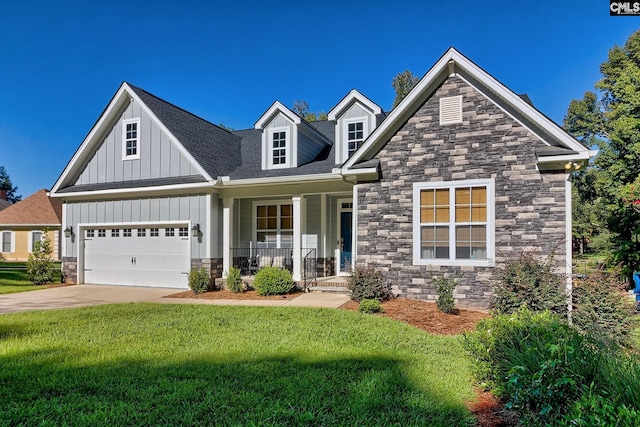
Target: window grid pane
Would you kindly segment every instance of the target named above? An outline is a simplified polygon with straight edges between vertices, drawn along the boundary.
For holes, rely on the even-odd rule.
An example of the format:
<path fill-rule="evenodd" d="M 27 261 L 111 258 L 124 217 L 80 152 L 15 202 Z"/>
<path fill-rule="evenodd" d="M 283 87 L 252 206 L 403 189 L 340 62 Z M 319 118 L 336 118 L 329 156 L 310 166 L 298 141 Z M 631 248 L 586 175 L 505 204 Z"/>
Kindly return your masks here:
<path fill-rule="evenodd" d="M 274 165 L 285 164 L 286 162 L 286 132 L 283 131 L 279 132 L 273 132 L 272 137 L 272 143 L 273 153 L 272 157 Z"/>
<path fill-rule="evenodd" d="M 419 193 L 420 253 L 421 259 L 441 259 L 482 260 L 487 259 L 487 187 L 474 186 L 457 187 L 453 184 L 451 188 L 420 189 Z M 450 213 L 453 213 L 455 224 L 451 223 Z M 453 201 L 449 196 L 453 190 Z M 454 232 L 454 236 L 449 235 L 450 230 Z M 456 250 L 454 254 L 450 254 L 452 250 Z M 455 225 L 455 230 L 450 228 Z M 454 241 L 450 242 L 451 237 Z"/>
<path fill-rule="evenodd" d="M 276 205 L 257 206 L 256 211 L 256 239 L 258 247 L 265 248 L 279 248 L 292 247 L 292 235 L 293 221 L 293 205 L 289 204 Z"/>

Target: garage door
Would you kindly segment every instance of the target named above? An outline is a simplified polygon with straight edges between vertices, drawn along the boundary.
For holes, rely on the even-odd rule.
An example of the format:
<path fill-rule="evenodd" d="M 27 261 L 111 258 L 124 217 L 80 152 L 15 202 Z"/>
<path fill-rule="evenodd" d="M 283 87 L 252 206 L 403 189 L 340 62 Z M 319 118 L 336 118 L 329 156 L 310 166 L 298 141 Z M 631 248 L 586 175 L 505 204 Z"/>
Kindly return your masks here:
<path fill-rule="evenodd" d="M 188 288 L 187 274 L 190 268 L 190 239 L 188 226 L 178 227 L 159 226 L 143 228 L 94 228 L 85 230 L 84 251 L 84 282 L 92 284 L 109 284 L 143 286 Z"/>

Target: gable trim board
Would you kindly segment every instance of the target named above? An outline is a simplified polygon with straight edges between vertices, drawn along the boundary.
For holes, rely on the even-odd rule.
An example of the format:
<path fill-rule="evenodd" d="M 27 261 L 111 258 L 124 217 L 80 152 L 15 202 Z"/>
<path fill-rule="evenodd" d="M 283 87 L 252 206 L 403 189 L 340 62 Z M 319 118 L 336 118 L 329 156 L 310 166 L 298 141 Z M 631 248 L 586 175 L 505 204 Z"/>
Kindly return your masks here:
<path fill-rule="evenodd" d="M 297 250 L 310 237 L 325 258 L 317 264 L 327 272 L 336 270 L 336 199 L 352 199 L 352 263 L 372 261 L 383 266 L 403 290 L 419 298 L 431 298 L 433 293 L 424 272 L 432 266 L 445 274 L 464 274 L 467 282 L 459 288 L 458 302 L 486 301 L 486 296 L 473 289 L 474 276 L 486 289 L 486 274 L 501 259 L 495 253 L 513 240 L 516 249 L 527 243 L 543 251 L 551 239 L 571 237 L 570 192 L 567 169 L 595 155 L 522 98 L 452 48 L 443 55 L 396 108 L 387 114 L 367 97 L 352 89 L 329 113 L 329 121 L 309 123 L 276 100 L 254 124 L 254 128 L 229 133 L 195 122 L 176 107 L 124 82 L 53 187 L 52 196 L 65 200 L 63 226 L 72 225 L 77 233 L 101 223 L 110 228 L 123 224 L 159 224 L 168 219 L 191 225 L 199 222 L 202 232 L 198 239 L 189 236 L 188 256 L 194 266 L 211 261 L 211 277 L 218 277 L 234 263 L 231 249 L 250 244 L 239 224 L 255 228 L 255 218 L 245 220 L 242 200 L 251 200 L 252 206 L 281 199 L 294 206 L 294 273 L 299 279 L 301 257 Z M 87 155 L 100 141 L 104 128 L 111 125 L 127 101 L 136 102 L 191 163 L 198 175 L 177 178 L 167 175 L 155 180 L 73 185 L 69 182 L 91 158 Z M 419 239 L 416 222 L 416 185 L 457 187 L 467 183 L 487 186 L 489 218 L 486 222 L 487 259 L 467 261 L 456 259 L 443 262 L 433 259 L 415 259 Z M 344 148 L 344 126 L 353 117 L 367 114 L 368 135 L 350 159 L 336 163 L 346 156 L 335 151 Z M 269 133 L 287 124 L 287 161 L 283 168 L 269 164 L 272 154 Z M 462 121 L 440 124 L 438 106 L 447 95 L 461 101 Z M 145 220 L 141 222 L 100 221 L 97 203 L 119 205 L 123 214 L 107 219 Z M 149 210 L 160 206 L 155 198 L 169 199 L 180 207 L 171 214 L 165 209 L 149 222 Z M 80 244 L 64 240 L 63 252 L 74 262 L 83 263 Z M 570 273 L 570 241 L 557 261 Z M 449 220 L 449 245 L 457 243 L 452 237 L 459 222 Z M 468 250 L 480 257 L 474 238 L 470 238 Z M 492 116 L 490 124 L 476 118 L 480 113 Z M 134 206 L 142 206 L 143 216 L 133 217 Z M 433 139 L 425 131 L 444 134 Z M 219 262 L 221 267 L 214 272 L 213 263 Z M 182 196 L 198 200 L 182 202 Z M 184 144 L 177 140 L 176 134 L 186 140 Z M 546 236 L 536 241 L 538 231 Z M 182 210 L 182 203 L 193 205 Z"/>

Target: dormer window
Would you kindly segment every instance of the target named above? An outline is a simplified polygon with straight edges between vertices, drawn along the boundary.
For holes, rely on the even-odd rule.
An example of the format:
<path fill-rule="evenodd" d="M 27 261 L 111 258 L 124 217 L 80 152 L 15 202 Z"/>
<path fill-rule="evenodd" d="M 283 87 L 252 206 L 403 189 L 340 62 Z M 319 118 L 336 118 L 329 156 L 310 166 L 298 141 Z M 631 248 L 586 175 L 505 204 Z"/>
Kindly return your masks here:
<path fill-rule="evenodd" d="M 287 128 L 277 128 L 270 130 L 269 134 L 270 138 L 271 156 L 270 155 L 271 162 L 271 166 L 275 168 L 288 166 L 287 157 L 288 143 L 289 137 L 288 139 L 289 129 Z"/>
<path fill-rule="evenodd" d="M 358 121 L 356 122 L 346 123 L 347 129 L 346 135 L 347 137 L 347 158 L 351 157 L 361 146 L 365 138 L 365 121 Z"/>
<path fill-rule="evenodd" d="M 138 159 L 140 158 L 139 151 L 139 139 L 140 119 L 138 118 L 125 120 L 123 122 L 123 160 Z"/>

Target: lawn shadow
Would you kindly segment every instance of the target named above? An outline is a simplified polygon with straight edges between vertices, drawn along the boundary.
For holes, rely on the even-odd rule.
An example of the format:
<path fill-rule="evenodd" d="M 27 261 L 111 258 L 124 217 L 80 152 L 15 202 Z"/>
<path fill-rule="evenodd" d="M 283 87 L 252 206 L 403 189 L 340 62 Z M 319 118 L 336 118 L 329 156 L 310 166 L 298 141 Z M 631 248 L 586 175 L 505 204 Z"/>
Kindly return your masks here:
<path fill-rule="evenodd" d="M 81 425 L 246 425 L 293 426 L 303 425 L 420 426 L 455 426 L 474 425 L 463 402 L 435 390 L 417 388 L 406 375 L 402 361 L 388 357 L 350 358 L 310 360 L 294 355 L 283 357 L 257 357 L 239 355 L 230 362 L 204 358 L 180 360 L 170 356 L 171 362 L 154 359 L 96 363 L 85 367 L 74 364 L 74 353 L 58 347 L 35 353 L 26 352 L 13 356 L 0 357 L 0 396 L 0 412 L 4 421 L 10 425 L 24 424 Z"/>

